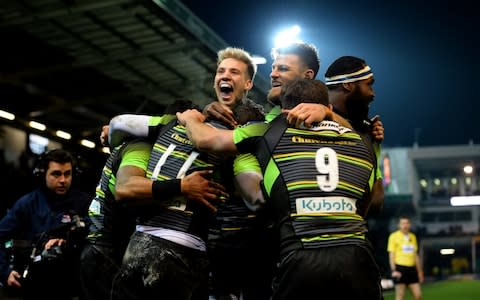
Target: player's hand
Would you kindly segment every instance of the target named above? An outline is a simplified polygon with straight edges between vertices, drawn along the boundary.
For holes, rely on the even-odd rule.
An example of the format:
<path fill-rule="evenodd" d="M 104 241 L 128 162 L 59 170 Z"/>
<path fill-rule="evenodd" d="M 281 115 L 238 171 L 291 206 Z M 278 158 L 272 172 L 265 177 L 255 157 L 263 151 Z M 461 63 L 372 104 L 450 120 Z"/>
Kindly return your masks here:
<path fill-rule="evenodd" d="M 301 127 L 302 125 L 310 129 L 313 123 L 319 122 L 324 120 L 331 119 L 332 113 L 331 107 L 328 107 L 324 105 L 315 103 L 302 103 L 289 110 L 282 110 L 282 112 L 287 114 L 287 120 L 290 125 L 297 128 Z"/>
<path fill-rule="evenodd" d="M 181 179 L 181 192 L 190 200 L 195 201 L 209 208 L 213 212 L 217 211 L 216 207 L 212 204 L 219 201 L 222 202 L 230 196 L 225 192 L 225 188 L 220 184 L 210 180 L 207 178 L 212 175 L 212 170 L 203 170 L 201 171 L 195 171 Z"/>
<path fill-rule="evenodd" d="M 222 104 L 217 101 L 216 101 L 209 104 L 204 108 L 203 113 L 206 117 L 220 122 L 227 125 L 232 129 L 236 127 L 237 126 L 237 122 L 234 117 L 234 115 L 231 109 L 225 105 Z"/>
<path fill-rule="evenodd" d="M 180 124 L 185 125 L 186 125 L 187 121 L 190 120 L 197 120 L 200 122 L 204 122 L 206 118 L 205 117 L 204 115 L 197 110 L 193 109 L 189 109 L 181 113 L 177 112 L 176 116 Z"/>
<path fill-rule="evenodd" d="M 100 141 L 103 146 L 108 146 L 109 144 L 108 139 L 109 129 L 109 125 L 104 125 L 102 128 L 102 130 L 100 136 Z"/>
<path fill-rule="evenodd" d="M 375 141 L 379 142 L 380 144 L 384 139 L 384 128 L 383 124 L 380 119 L 380 116 L 376 115 L 371 121 L 372 121 L 372 135 Z"/>

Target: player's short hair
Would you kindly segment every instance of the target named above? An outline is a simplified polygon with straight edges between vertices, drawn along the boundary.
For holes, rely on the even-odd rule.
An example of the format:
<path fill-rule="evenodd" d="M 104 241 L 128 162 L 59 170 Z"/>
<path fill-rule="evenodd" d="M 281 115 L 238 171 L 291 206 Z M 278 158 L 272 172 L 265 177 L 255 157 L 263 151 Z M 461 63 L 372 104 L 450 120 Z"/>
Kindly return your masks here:
<path fill-rule="evenodd" d="M 298 78 L 285 83 L 282 87 L 280 95 L 280 100 L 283 108 L 289 109 L 294 107 L 300 103 L 317 103 L 325 105 L 329 105 L 328 94 L 328 90 L 326 86 L 322 81 L 318 80 L 314 80 L 301 78 Z"/>
<path fill-rule="evenodd" d="M 314 45 L 302 42 L 295 42 L 281 47 L 273 48 L 271 54 L 272 58 L 275 59 L 278 55 L 293 54 L 298 56 L 305 67 L 313 70 L 314 74 L 313 78 L 315 78 L 319 70 L 320 66 L 320 61 L 317 49 Z"/>
<path fill-rule="evenodd" d="M 241 61 L 247 65 L 247 70 L 249 78 L 253 80 L 257 70 L 257 66 L 253 61 L 252 57 L 251 56 L 248 52 L 242 49 L 234 47 L 228 47 L 217 52 L 217 67 L 224 60 L 228 58 L 236 59 L 237 60 Z"/>

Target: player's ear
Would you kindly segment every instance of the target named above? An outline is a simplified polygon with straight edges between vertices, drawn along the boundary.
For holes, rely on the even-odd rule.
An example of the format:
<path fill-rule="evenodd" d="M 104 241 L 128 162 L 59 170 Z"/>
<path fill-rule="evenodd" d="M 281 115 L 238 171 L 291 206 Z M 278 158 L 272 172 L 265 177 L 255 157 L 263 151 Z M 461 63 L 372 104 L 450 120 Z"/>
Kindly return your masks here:
<path fill-rule="evenodd" d="M 249 80 L 246 81 L 244 87 L 244 89 L 248 91 L 252 89 L 253 87 L 253 81 L 249 79 Z"/>
<path fill-rule="evenodd" d="M 307 79 L 314 79 L 314 71 L 311 69 L 307 69 L 304 74 L 304 78 Z"/>

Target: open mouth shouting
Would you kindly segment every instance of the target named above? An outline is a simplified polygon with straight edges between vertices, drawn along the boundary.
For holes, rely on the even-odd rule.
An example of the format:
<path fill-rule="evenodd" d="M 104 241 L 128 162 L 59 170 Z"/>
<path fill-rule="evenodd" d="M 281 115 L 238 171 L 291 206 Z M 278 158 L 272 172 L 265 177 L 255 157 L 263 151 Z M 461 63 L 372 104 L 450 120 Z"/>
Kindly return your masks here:
<path fill-rule="evenodd" d="M 219 85 L 220 94 L 221 98 L 225 101 L 230 101 L 232 100 L 234 88 L 233 87 L 230 83 L 222 82 Z"/>

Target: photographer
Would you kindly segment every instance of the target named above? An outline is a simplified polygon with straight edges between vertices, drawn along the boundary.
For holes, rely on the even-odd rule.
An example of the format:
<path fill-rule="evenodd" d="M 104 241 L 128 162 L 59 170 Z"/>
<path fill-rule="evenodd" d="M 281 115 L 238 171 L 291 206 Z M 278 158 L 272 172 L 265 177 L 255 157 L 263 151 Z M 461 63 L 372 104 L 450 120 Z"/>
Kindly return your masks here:
<path fill-rule="evenodd" d="M 0 282 L 11 291 L 20 292 L 24 299 L 71 299 L 78 290 L 78 257 L 75 257 L 75 242 L 71 241 L 81 239 L 82 234 L 77 229 L 83 223 L 79 220 L 86 215 L 89 202 L 91 198 L 88 194 L 70 189 L 74 170 L 74 158 L 69 152 L 59 149 L 44 152 L 39 158 L 33 174 L 38 180 L 40 187 L 18 199 L 3 219 L 0 220 Z M 28 241 L 23 243 L 24 248 L 26 243 L 31 245 L 30 251 L 15 251 L 16 242 L 10 244 L 13 249 L 14 258 L 12 264 L 4 244 L 10 240 L 17 241 Z M 24 257 L 15 257 L 16 254 L 20 256 L 22 252 L 27 252 L 30 256 Z"/>

